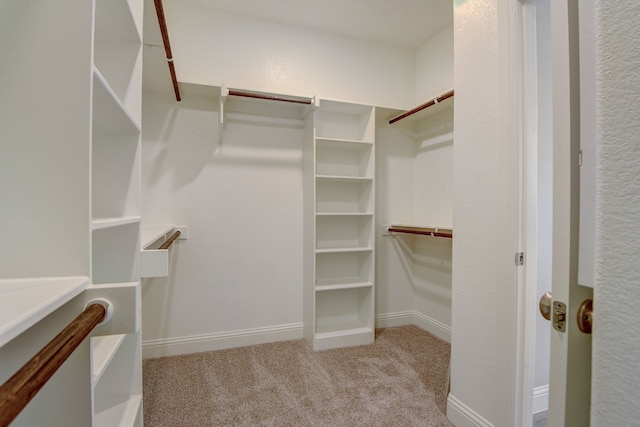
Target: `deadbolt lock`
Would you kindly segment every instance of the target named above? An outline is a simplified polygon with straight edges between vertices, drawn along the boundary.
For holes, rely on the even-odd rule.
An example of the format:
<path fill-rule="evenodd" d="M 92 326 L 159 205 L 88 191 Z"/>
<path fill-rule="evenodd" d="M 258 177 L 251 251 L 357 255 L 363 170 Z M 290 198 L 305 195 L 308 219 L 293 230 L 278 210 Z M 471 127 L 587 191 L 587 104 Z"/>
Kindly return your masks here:
<path fill-rule="evenodd" d="M 552 323 L 554 329 L 560 332 L 566 332 L 566 304 L 559 301 L 553 301 L 553 318 Z"/>

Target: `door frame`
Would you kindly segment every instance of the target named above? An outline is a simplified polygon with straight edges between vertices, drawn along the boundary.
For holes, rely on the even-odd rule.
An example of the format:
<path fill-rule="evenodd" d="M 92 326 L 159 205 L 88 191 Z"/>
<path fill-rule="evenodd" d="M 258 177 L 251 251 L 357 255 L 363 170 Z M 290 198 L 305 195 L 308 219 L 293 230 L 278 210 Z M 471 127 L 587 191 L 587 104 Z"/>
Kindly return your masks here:
<path fill-rule="evenodd" d="M 511 102 L 517 103 L 517 108 L 512 110 L 517 117 L 512 119 L 517 129 L 518 141 L 518 221 L 519 225 L 518 250 L 525 252 L 525 264 L 518 269 L 516 312 L 516 345 L 514 381 L 515 397 L 513 419 L 515 425 L 526 427 L 532 425 L 536 346 L 537 287 L 530 284 L 537 284 L 537 218 L 538 208 L 537 189 L 538 167 L 537 155 L 538 121 L 538 81 L 537 22 L 536 7 L 531 0 L 513 0 L 512 5 L 511 28 L 515 45 L 511 52 L 511 69 L 513 85 L 513 93 Z M 535 141 L 533 148 L 530 141 Z"/>

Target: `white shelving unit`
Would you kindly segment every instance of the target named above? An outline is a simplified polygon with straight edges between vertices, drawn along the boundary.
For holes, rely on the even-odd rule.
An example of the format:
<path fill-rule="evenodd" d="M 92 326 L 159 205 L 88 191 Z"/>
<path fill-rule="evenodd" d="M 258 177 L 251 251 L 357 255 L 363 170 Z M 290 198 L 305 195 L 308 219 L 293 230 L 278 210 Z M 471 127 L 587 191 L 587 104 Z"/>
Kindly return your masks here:
<path fill-rule="evenodd" d="M 305 128 L 305 170 L 304 307 L 304 336 L 314 350 L 319 350 L 372 343 L 374 339 L 374 229 L 375 125 L 374 108 L 362 105 L 321 100 L 318 109 L 307 120 Z"/>
<path fill-rule="evenodd" d="M 0 3 L 0 13 L 7 25 L 0 26 L 0 38 L 16 42 L 0 44 L 6 78 L 0 84 L 2 120 L 0 139 L 5 142 L 0 180 L 0 195 L 6 205 L 0 218 L 0 228 L 6 231 L 0 251 L 0 383 L 6 380 L 82 311 L 87 302 L 99 296 L 113 302 L 114 317 L 104 325 L 96 327 L 14 421 L 11 426 L 54 425 L 79 426 L 142 426 L 142 379 L 140 317 L 140 145 L 143 0 L 95 0 L 74 2 L 72 7 L 61 7 L 60 2 L 8 0 Z"/>
<path fill-rule="evenodd" d="M 141 0 L 94 0 L 93 75 L 92 85 L 91 196 L 92 237 L 91 242 L 91 277 L 94 284 L 140 282 L 140 216 L 141 90 L 142 50 L 142 25 L 143 5 Z M 141 332 L 137 321 L 138 328 L 125 334 L 91 337 L 93 418 L 93 426 L 142 426 L 142 397 Z"/>

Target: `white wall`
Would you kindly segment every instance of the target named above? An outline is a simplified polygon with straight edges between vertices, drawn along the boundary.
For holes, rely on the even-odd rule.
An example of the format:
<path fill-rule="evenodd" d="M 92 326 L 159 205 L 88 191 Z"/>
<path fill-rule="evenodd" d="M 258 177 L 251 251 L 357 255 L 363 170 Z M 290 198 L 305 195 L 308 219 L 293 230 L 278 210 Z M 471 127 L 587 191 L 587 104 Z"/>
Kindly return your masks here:
<path fill-rule="evenodd" d="M 596 18 L 597 125 L 596 266 L 594 297 L 595 316 L 593 338 L 592 405 L 591 426 L 636 425 L 640 417 L 640 331 L 637 320 L 637 307 L 640 300 L 640 274 L 638 252 L 640 237 L 638 214 L 640 210 L 640 163 L 638 159 L 640 143 L 640 106 L 637 101 L 640 95 L 640 29 L 638 22 L 640 3 L 633 1 L 597 1 Z"/>
<path fill-rule="evenodd" d="M 143 223 L 185 225 L 189 227 L 189 238 L 173 246 L 170 278 L 145 279 L 143 290 L 144 340 L 172 340 L 202 341 L 205 349 L 218 333 L 268 327 L 286 327 L 296 330 L 301 337 L 302 301 L 302 173 L 302 124 L 275 121 L 231 120 L 225 126 L 224 141 L 220 147 L 217 140 L 217 108 L 211 99 L 190 94 L 178 105 L 170 94 L 143 93 Z M 175 352 L 194 351 L 197 347 L 176 347 Z"/>
<path fill-rule="evenodd" d="M 235 88 L 308 96 L 316 95 L 325 99 L 345 100 L 367 104 L 403 108 L 411 107 L 414 99 L 415 63 L 414 52 L 375 44 L 360 40 L 277 23 L 176 2 L 168 2 L 166 8 L 177 72 L 180 81 L 218 86 L 223 83 Z"/>
<path fill-rule="evenodd" d="M 413 238 L 384 236 L 384 225 L 413 223 L 414 203 L 414 187 L 416 144 L 413 138 L 387 126 L 379 125 L 376 132 L 376 221 L 377 225 L 376 244 L 376 314 L 386 316 L 393 313 L 397 316 L 403 313 L 410 317 L 414 306 L 413 262 L 411 258 Z M 405 317 L 399 322 L 406 322 Z"/>
<path fill-rule="evenodd" d="M 457 426 L 485 425 L 512 426 L 514 391 L 509 377 L 514 368 L 511 362 L 514 352 L 516 268 L 514 262 L 517 233 L 517 147 L 509 133 L 509 124 L 505 121 L 509 111 L 507 94 L 509 42 L 512 38 L 508 32 L 509 15 L 508 2 L 491 0 L 456 0 L 454 10 L 454 45 L 455 123 L 453 221 L 455 236 L 453 242 L 451 391 L 448 402 L 448 416 Z"/>
<path fill-rule="evenodd" d="M 376 137 L 377 162 L 376 169 L 376 221 L 379 232 L 376 244 L 377 254 L 377 313 L 383 317 L 409 310 L 413 312 L 414 322 L 443 339 L 450 340 L 451 286 L 451 239 L 397 234 L 390 236 L 384 230 L 389 224 L 451 227 L 452 169 L 453 139 L 451 124 L 452 115 L 450 111 L 431 125 L 432 134 L 419 136 L 399 129 L 397 125 L 379 124 Z M 389 320 L 385 325 L 395 324 Z"/>
<path fill-rule="evenodd" d="M 216 348 L 217 343 L 237 334 L 260 334 L 275 329 L 285 334 L 272 336 L 273 340 L 301 335 L 302 307 L 301 273 L 302 227 L 302 132 L 300 128 L 261 126 L 251 123 L 234 123 L 225 130 L 223 146 L 217 148 L 217 107 L 214 100 L 183 93 L 180 104 L 172 100 L 161 49 L 148 47 L 145 51 L 145 77 L 143 139 L 143 218 L 145 223 L 175 223 L 189 226 L 189 239 L 178 244 L 173 252 L 171 278 L 146 280 L 143 292 L 144 333 L 146 356 L 157 356 L 168 348 L 177 353 L 199 349 Z M 421 55 L 429 58 L 429 66 L 416 67 L 416 52 L 374 45 L 366 42 L 239 16 L 215 13 L 209 9 L 167 1 L 167 13 L 179 80 L 282 93 L 310 95 L 405 109 L 415 106 L 415 85 L 430 86 L 441 92 L 451 88 L 452 53 L 440 46 L 451 46 L 451 26 L 419 50 Z M 420 249 L 424 242 L 410 240 L 411 257 L 377 233 L 376 312 L 380 326 L 411 323 L 416 310 L 448 328 L 450 324 L 450 242 L 437 242 Z M 446 205 L 436 213 L 432 205 L 430 222 L 445 225 L 451 223 L 451 143 L 422 144 L 398 131 L 380 131 L 377 136 L 377 225 L 393 222 L 413 222 L 417 196 L 425 187 L 423 180 L 444 196 L 437 206 Z M 447 179 L 434 181 L 434 171 L 443 172 Z"/>
<path fill-rule="evenodd" d="M 419 104 L 435 97 L 453 88 L 453 23 L 452 23 L 428 41 L 416 51 L 416 91 L 415 103 Z"/>

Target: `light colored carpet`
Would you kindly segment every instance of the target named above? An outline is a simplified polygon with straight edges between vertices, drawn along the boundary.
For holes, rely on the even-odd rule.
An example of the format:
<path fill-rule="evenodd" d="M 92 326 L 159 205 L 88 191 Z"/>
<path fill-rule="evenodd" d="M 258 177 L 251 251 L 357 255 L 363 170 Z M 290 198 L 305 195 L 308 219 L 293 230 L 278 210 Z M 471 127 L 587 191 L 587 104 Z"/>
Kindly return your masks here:
<path fill-rule="evenodd" d="M 445 426 L 452 426 L 445 416 L 446 401 L 445 386 L 450 350 L 449 344 L 414 326 L 377 330 L 375 343 L 371 345 L 313 352 L 303 340 L 280 342 L 212 352 L 145 360 L 143 365 L 144 379 L 144 423 L 146 427 L 169 426 Z"/>

